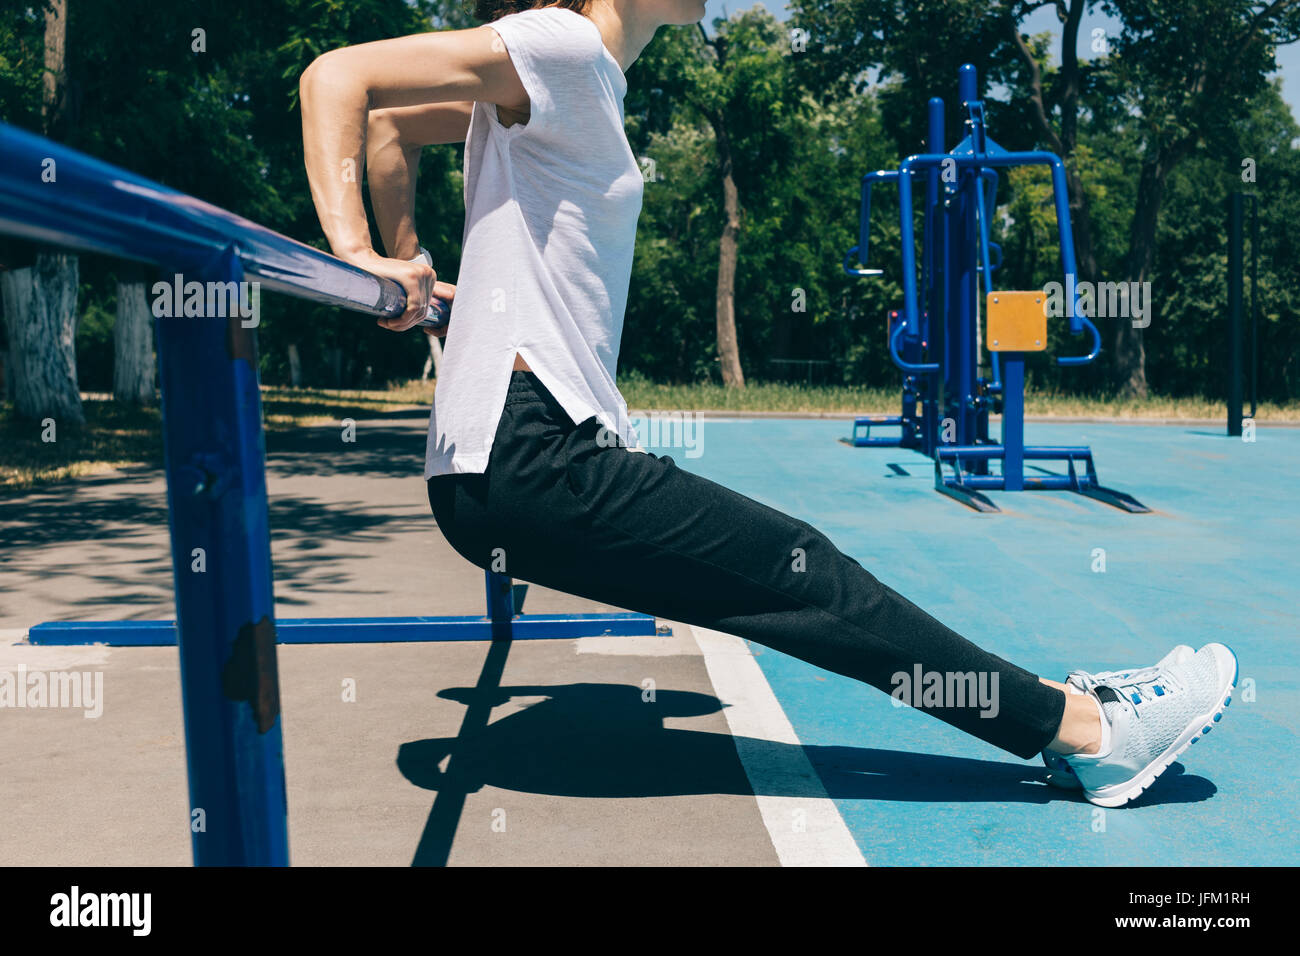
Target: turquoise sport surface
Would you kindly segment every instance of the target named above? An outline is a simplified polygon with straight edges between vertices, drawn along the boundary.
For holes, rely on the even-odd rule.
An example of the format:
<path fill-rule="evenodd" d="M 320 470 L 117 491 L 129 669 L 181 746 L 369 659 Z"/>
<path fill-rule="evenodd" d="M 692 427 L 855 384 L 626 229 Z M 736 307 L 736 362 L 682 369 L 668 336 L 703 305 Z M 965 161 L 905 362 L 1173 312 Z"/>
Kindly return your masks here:
<path fill-rule="evenodd" d="M 1003 513 L 981 515 L 934 490 L 931 460 L 909 450 L 844 446 L 848 420 L 723 419 L 700 422 L 690 449 L 674 433 L 648 450 L 670 456 L 681 466 L 815 525 L 875 575 L 973 641 L 1043 676 L 1062 681 L 1070 669 L 1100 670 L 1152 664 L 1177 643 L 1225 642 L 1240 659 L 1240 682 L 1222 722 L 1178 760 L 1138 801 L 1123 809 L 1103 810 L 1047 785 L 1041 761 L 1022 761 L 857 682 L 751 643 L 751 649 L 870 865 L 1230 865 L 1297 864 L 1296 727 L 1300 714 L 1300 495 L 1300 429 L 1261 427 L 1250 442 L 1224 436 L 1215 426 L 1029 422 L 1027 444 L 1091 444 L 1102 484 L 1133 494 L 1154 513 L 1133 515 L 1069 492 L 988 493 Z"/>

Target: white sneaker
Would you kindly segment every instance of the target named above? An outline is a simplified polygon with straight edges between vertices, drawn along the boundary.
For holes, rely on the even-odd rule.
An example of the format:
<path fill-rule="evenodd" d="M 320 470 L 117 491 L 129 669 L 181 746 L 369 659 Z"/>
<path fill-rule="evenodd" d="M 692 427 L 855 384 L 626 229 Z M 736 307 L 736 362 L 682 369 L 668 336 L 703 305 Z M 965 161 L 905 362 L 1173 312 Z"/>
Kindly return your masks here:
<path fill-rule="evenodd" d="M 1080 791 L 1083 787 L 1064 756 L 1045 749 L 1040 756 L 1049 771 L 1047 779 L 1048 784 L 1061 789 Z M 1064 682 L 1071 694 L 1085 694 L 1097 683 L 1104 680 L 1128 678 L 1142 670 L 1151 668 L 1132 668 L 1127 670 L 1090 673 L 1080 670 L 1072 671 Z M 1190 645 L 1180 644 L 1154 665 L 1157 669 L 1188 660 L 1196 653 Z"/>
<path fill-rule="evenodd" d="M 1111 746 L 1106 753 L 1067 755 L 1063 757 L 1082 785 L 1085 797 L 1095 805 L 1114 808 L 1127 804 L 1148 788 L 1177 758 L 1221 720 L 1238 678 L 1238 662 L 1232 651 L 1224 645 L 1211 642 L 1186 659 L 1117 676 L 1085 680 L 1086 689 L 1096 697 L 1109 724 Z"/>

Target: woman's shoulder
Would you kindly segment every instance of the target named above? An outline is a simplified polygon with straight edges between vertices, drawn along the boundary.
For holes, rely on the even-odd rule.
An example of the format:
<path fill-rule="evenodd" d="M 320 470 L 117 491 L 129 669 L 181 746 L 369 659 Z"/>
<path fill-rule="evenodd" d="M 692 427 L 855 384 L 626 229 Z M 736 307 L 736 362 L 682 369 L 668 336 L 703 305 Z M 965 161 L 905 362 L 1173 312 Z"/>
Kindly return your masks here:
<path fill-rule="evenodd" d="M 525 37 L 536 42 L 541 42 L 557 51 L 562 50 L 573 55 L 599 57 L 604 42 L 596 24 L 585 16 L 571 9 L 557 6 L 548 6 L 528 9 L 507 15 L 487 24 L 503 34 L 508 31 L 521 39 Z M 507 43 L 512 38 L 506 37 Z"/>

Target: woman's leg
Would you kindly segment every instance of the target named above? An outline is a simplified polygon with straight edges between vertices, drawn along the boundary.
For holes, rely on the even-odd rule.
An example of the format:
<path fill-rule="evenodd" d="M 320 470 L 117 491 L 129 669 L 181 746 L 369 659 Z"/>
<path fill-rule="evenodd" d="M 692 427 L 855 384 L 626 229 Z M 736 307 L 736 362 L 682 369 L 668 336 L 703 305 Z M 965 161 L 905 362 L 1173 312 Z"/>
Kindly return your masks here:
<path fill-rule="evenodd" d="M 628 609 L 735 634 L 892 693 L 905 680 L 936 673 L 946 688 L 970 688 L 970 699 L 915 700 L 940 719 L 1025 759 L 1057 740 L 1067 696 L 1026 671 L 972 644 L 882 583 L 810 525 L 677 467 L 671 459 L 608 446 L 595 419 L 576 427 L 531 373 L 515 372 L 486 475 L 437 476 L 429 481 L 430 501 L 443 534 L 462 555 L 482 568 L 504 558 L 504 572 L 520 579 Z M 994 691 L 993 707 L 973 691 L 976 686 Z"/>

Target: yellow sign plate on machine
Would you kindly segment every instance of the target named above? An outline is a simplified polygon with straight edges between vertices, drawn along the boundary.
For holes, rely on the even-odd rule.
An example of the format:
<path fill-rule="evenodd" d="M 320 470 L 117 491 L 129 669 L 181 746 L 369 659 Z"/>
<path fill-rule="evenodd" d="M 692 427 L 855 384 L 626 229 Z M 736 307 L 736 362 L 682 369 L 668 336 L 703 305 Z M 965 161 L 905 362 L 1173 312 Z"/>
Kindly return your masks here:
<path fill-rule="evenodd" d="M 988 294 L 986 299 L 987 333 L 986 346 L 990 352 L 1022 352 L 1043 351 L 1047 348 L 1045 293 L 1041 291 L 1001 291 Z"/>

